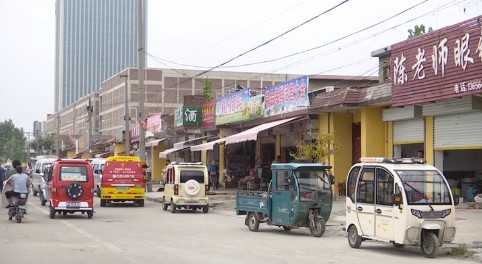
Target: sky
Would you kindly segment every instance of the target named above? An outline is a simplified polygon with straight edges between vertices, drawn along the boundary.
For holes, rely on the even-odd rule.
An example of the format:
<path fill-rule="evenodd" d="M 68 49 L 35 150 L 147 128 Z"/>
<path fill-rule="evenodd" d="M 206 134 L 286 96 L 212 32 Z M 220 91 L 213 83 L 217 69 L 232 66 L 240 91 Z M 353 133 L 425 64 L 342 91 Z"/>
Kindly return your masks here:
<path fill-rule="evenodd" d="M 313 75 L 377 75 L 377 59 L 370 56 L 371 52 L 407 39 L 409 30 L 421 24 L 436 30 L 477 16 L 482 15 L 482 0 L 307 0 L 230 0 L 178 0 L 174 1 L 148 0 L 147 49 L 147 67 L 154 68 L 189 69 L 252 72 Z M 55 0 L 0 0 L 0 121 L 11 119 L 15 125 L 27 132 L 33 131 L 33 121 L 45 121 L 47 116 L 54 112 L 55 38 Z"/>

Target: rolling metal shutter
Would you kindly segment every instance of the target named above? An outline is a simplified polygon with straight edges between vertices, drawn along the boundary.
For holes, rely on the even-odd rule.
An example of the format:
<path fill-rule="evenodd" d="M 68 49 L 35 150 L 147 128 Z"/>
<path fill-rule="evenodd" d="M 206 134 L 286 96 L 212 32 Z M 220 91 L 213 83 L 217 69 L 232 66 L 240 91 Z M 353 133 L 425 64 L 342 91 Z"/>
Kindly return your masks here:
<path fill-rule="evenodd" d="M 401 144 L 424 142 L 424 119 L 412 119 L 408 120 L 394 121 L 393 124 L 393 134 L 394 144 L 398 145 Z"/>
<path fill-rule="evenodd" d="M 482 147 L 482 112 L 473 112 L 471 113 L 457 114 L 453 115 L 439 116 L 435 117 L 434 122 L 434 147 L 440 149 L 446 148 L 475 147 Z"/>

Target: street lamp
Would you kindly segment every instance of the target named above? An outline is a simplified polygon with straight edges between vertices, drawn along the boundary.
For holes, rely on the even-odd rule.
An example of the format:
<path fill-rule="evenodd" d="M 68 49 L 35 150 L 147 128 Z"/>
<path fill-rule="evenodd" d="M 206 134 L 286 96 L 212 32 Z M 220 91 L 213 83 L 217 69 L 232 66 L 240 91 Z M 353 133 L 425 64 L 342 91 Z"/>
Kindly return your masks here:
<path fill-rule="evenodd" d="M 124 86 L 125 92 L 124 90 L 125 104 L 125 113 L 124 117 L 125 125 L 125 131 L 124 136 L 125 140 L 126 152 L 127 155 L 130 155 L 130 144 L 129 127 L 129 123 L 130 119 L 129 114 L 129 106 L 128 99 L 129 101 L 128 94 L 128 75 L 124 74 L 119 76 L 124 79 L 125 82 Z"/>

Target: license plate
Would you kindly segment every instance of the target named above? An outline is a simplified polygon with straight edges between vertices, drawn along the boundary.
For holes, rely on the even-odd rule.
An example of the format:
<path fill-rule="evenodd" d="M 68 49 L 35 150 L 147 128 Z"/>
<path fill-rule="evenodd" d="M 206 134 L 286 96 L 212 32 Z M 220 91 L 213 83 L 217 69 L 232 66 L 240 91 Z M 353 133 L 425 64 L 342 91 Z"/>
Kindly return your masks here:
<path fill-rule="evenodd" d="M 79 208 L 80 206 L 80 202 L 67 202 L 67 208 Z"/>
<path fill-rule="evenodd" d="M 196 200 L 188 200 L 185 202 L 190 203 L 198 203 L 198 201 Z"/>
<path fill-rule="evenodd" d="M 27 206 L 25 205 L 18 205 L 18 209 L 26 210 L 27 208 Z"/>
<path fill-rule="evenodd" d="M 129 190 L 130 187 L 126 186 L 122 186 L 120 187 L 116 187 L 116 190 Z"/>

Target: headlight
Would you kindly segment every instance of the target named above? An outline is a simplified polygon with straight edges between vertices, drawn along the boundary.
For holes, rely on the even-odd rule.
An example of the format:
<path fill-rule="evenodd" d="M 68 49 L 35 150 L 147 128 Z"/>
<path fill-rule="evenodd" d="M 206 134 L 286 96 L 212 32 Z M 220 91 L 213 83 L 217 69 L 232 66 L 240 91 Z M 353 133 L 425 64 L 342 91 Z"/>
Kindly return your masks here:
<path fill-rule="evenodd" d="M 442 213 L 442 218 L 444 218 L 449 215 L 451 214 L 451 209 L 445 209 L 447 210 L 443 210 Z"/>
<path fill-rule="evenodd" d="M 418 218 L 422 218 L 421 212 L 419 210 L 411 209 L 411 213 Z"/>

